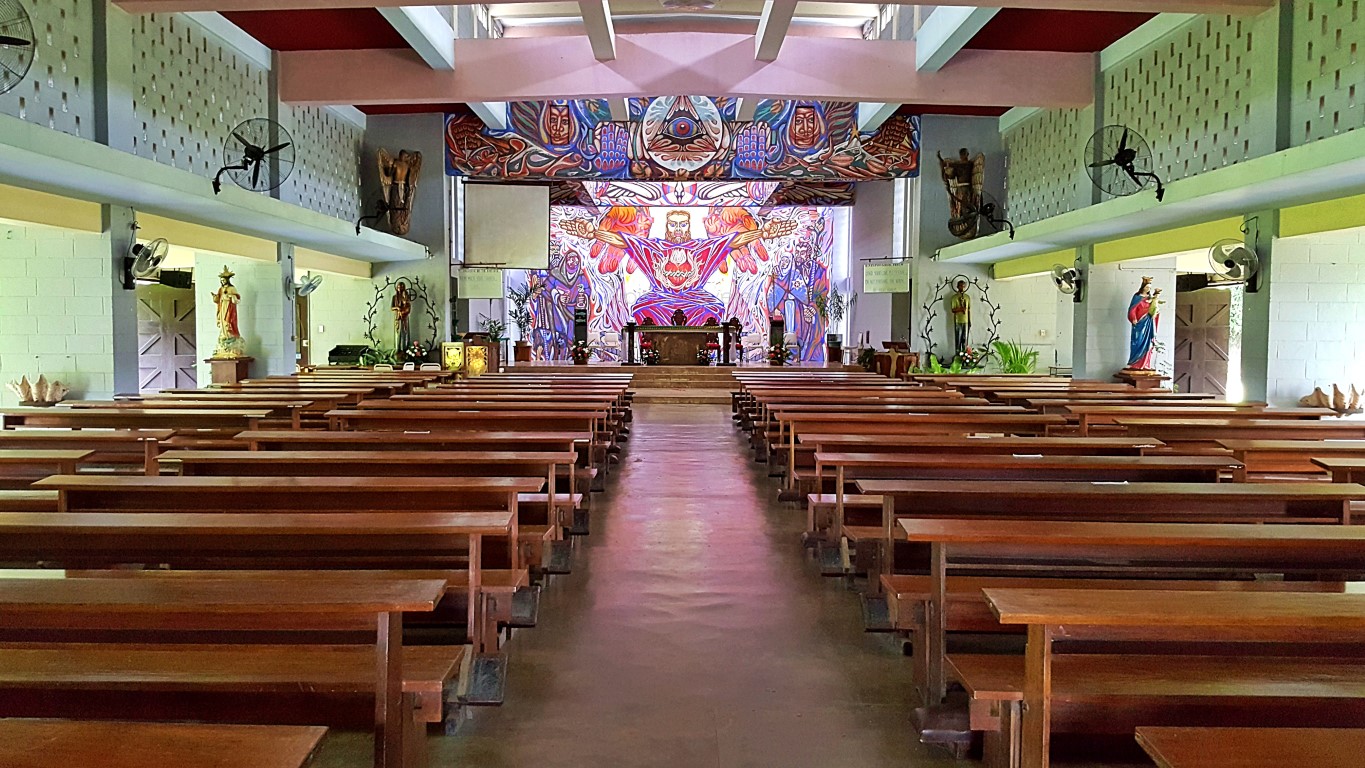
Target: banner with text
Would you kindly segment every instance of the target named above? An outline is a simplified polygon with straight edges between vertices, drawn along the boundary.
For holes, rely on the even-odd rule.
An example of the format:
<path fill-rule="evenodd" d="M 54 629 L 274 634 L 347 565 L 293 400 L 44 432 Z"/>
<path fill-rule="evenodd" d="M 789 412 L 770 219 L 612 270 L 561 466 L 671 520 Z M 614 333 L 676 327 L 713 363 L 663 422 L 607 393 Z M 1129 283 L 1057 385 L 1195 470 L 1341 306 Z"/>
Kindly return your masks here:
<path fill-rule="evenodd" d="M 910 288 L 910 261 L 904 261 L 899 263 L 865 264 L 863 268 L 863 293 L 908 293 Z"/>

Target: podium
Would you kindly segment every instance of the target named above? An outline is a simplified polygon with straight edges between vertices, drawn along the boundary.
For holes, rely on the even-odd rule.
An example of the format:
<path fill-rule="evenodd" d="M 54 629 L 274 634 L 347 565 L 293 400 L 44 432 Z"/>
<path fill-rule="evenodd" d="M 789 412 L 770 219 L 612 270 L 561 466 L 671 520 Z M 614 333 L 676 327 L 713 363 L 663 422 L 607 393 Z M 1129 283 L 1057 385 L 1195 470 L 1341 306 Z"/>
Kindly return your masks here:
<path fill-rule="evenodd" d="M 239 357 L 237 358 L 209 358 L 204 361 L 210 364 L 211 377 L 210 382 L 215 385 L 229 385 L 236 384 L 250 377 L 249 369 L 254 357 Z"/>

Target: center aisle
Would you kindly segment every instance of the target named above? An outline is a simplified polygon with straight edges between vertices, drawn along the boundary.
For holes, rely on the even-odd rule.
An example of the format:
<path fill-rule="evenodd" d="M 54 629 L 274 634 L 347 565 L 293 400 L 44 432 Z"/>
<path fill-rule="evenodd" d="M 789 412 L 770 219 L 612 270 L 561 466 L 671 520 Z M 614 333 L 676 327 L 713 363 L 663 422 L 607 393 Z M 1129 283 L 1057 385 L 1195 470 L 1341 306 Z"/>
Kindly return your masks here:
<path fill-rule="evenodd" d="M 764 465 L 752 462 L 727 406 L 640 404 L 619 470 L 608 491 L 593 497 L 592 534 L 575 550 L 574 573 L 551 584 L 542 597 L 539 627 L 514 637 L 506 701 L 502 708 L 480 710 L 455 738 L 432 738 L 431 766 L 478 766 L 482 768 L 767 767 L 950 766 L 956 762 L 917 743 L 911 725 L 909 661 L 887 637 L 863 634 L 857 603 L 840 580 L 822 579 L 798 543 L 806 513 L 795 505 L 778 505 Z"/>

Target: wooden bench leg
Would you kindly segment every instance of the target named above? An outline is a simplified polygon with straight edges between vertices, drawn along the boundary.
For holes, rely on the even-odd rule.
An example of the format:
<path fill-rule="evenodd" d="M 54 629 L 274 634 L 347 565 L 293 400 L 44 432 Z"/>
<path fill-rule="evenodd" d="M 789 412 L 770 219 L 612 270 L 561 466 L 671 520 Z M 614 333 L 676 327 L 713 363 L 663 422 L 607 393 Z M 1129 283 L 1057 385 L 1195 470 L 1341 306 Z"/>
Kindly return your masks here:
<path fill-rule="evenodd" d="M 427 725 L 417 706 L 417 697 L 413 695 L 404 695 L 403 700 L 403 712 L 404 722 L 407 726 L 406 732 L 404 736 L 404 768 L 427 768 L 428 762 Z"/>
<path fill-rule="evenodd" d="M 1020 702 L 997 702 L 999 723 L 997 729 L 985 731 L 983 741 L 983 768 L 1020 768 L 1020 749 L 1021 733 Z"/>
<path fill-rule="evenodd" d="M 376 646 L 377 668 L 376 674 L 374 763 L 376 768 L 402 768 L 405 757 L 404 737 L 409 725 L 411 712 L 405 712 L 402 691 L 402 616 L 401 611 L 379 614 Z"/>

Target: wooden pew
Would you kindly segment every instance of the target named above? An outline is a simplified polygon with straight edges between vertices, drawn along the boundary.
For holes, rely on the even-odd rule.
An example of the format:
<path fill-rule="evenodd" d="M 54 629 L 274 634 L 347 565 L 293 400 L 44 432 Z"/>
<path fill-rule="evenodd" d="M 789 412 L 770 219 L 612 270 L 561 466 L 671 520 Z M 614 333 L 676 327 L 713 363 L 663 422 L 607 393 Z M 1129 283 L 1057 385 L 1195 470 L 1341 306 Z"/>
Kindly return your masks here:
<path fill-rule="evenodd" d="M 64 402 L 58 407 L 63 407 L 81 410 L 118 408 L 135 409 L 147 411 L 156 410 L 195 411 L 221 409 L 225 408 L 266 411 L 269 419 L 286 421 L 290 427 L 297 429 L 302 427 L 302 414 L 314 407 L 314 401 L 306 399 L 293 399 L 251 398 L 243 397 L 230 400 L 203 399 L 197 400 L 163 399 L 136 400 L 91 401 L 85 400 Z"/>
<path fill-rule="evenodd" d="M 156 458 L 162 447 L 175 433 L 168 429 L 144 430 L 62 430 L 40 429 L 0 429 L 0 449 L 69 450 L 93 450 L 86 464 L 98 467 L 155 474 L 157 470 Z"/>
<path fill-rule="evenodd" d="M 1258 475 L 1299 474 L 1322 477 L 1323 468 L 1312 461 L 1317 457 L 1337 459 L 1365 458 L 1365 440 L 1241 440 L 1221 439 L 1216 443 L 1230 452 L 1246 469 L 1236 478 L 1240 483 Z"/>
<path fill-rule="evenodd" d="M 1114 422 L 1127 429 L 1129 435 L 1142 435 L 1158 439 L 1175 449 L 1217 446 L 1218 442 L 1224 440 L 1300 440 L 1365 439 L 1365 421 L 1334 420 L 1319 421 L 1250 419 L 1167 419 L 1118 417 Z"/>
<path fill-rule="evenodd" d="M 1314 464 L 1329 472 L 1334 483 L 1360 483 L 1365 482 L 1365 459 L 1357 458 L 1315 458 L 1310 461 Z"/>
<path fill-rule="evenodd" d="M 1227 723 L 1259 713 L 1259 720 L 1273 715 L 1287 725 L 1335 707 L 1345 720 L 1358 722 L 1365 712 L 1365 671 L 1357 659 L 1334 659 L 1310 652 L 1306 657 L 1266 656 L 1210 657 L 1198 650 L 1199 644 L 1245 640 L 1296 644 L 1311 640 L 1303 631 L 1311 628 L 1320 639 L 1359 643 L 1365 639 L 1365 594 L 1231 593 L 991 589 L 984 592 L 1001 623 L 1028 626 L 1029 639 L 1024 669 L 1020 748 L 1022 768 L 1048 768 L 1055 720 L 1068 700 L 1132 694 L 1127 706 L 1141 712 L 1132 699 L 1185 704 L 1179 711 L 1204 720 Z M 1102 642 L 1107 639 L 1140 639 L 1173 640 L 1193 646 L 1187 652 L 1145 657 L 1067 654 L 1058 644 L 1062 641 Z M 1145 674 L 1158 679 L 1136 692 L 1123 690 L 1119 678 L 1130 684 Z M 1103 712 L 1119 714 L 1120 708 L 1101 705 Z M 1234 711 L 1224 715 L 1217 711 L 1220 703 Z"/>
<path fill-rule="evenodd" d="M 255 409 L 216 409 L 170 410 L 113 407 L 84 409 L 35 407 L 0 409 L 0 422 L 5 430 L 27 427 L 78 429 L 174 429 L 178 433 L 191 430 L 234 430 L 257 429 L 261 421 L 270 417 L 270 411 Z"/>
<path fill-rule="evenodd" d="M 79 465 L 90 458 L 94 452 L 90 450 L 22 449 L 9 449 L 0 447 L 0 489 L 26 489 L 35 481 L 54 474 L 75 474 Z"/>
<path fill-rule="evenodd" d="M 402 768 L 409 751 L 422 746 L 413 742 L 412 702 L 402 694 L 404 653 L 401 626 L 403 612 L 431 612 L 446 589 L 444 582 L 415 580 L 354 582 L 341 591 L 327 584 L 288 579 L 253 581 L 249 587 L 219 580 L 144 583 L 113 579 L 0 579 L 0 607 L 7 619 L 0 634 L 12 643 L 16 637 L 29 638 L 36 631 L 53 637 L 90 635 L 93 627 L 104 633 L 155 633 L 190 637 L 226 631 L 370 630 L 362 633 L 360 642 L 368 646 L 368 687 L 376 736 L 375 762 L 376 768 Z M 36 704 L 31 697 L 13 697 L 4 703 L 7 712 Z M 69 647 L 57 660 L 78 665 L 83 656 Z M 214 654 L 227 651 L 210 648 L 208 674 L 217 667 Z M 85 678 L 90 686 L 99 686 L 99 674 Z M 162 682 L 152 677 L 146 690 L 155 690 Z M 138 714 L 132 707 L 121 710 L 126 717 Z M 19 685 L 29 671 L 21 667 Z M 220 690 L 229 681 L 219 680 Z"/>
<path fill-rule="evenodd" d="M 1130 418 L 1218 419 L 1231 422 L 1239 420 L 1253 420 L 1264 422 L 1279 420 L 1315 421 L 1337 415 L 1328 408 L 1279 408 L 1271 409 L 1253 406 L 1213 406 L 1196 404 L 1155 407 L 1147 405 L 1136 406 L 1098 405 L 1071 405 L 1065 410 L 1077 419 L 1081 436 L 1087 436 L 1094 425 L 1116 425 L 1120 419 Z"/>
<path fill-rule="evenodd" d="M 1136 740 L 1159 768 L 1280 768 L 1293 765 L 1312 766 L 1316 768 L 1357 768 L 1365 763 L 1365 729 L 1355 728 L 1213 727 L 1143 727 L 1136 728 Z"/>
<path fill-rule="evenodd" d="M 0 719 L 0 764 L 30 768 L 71 768 L 97 765 L 101 768 L 301 768 L 309 764 L 327 728 L 316 726 L 209 725 L 201 724 L 116 722 L 38 719 Z"/>

